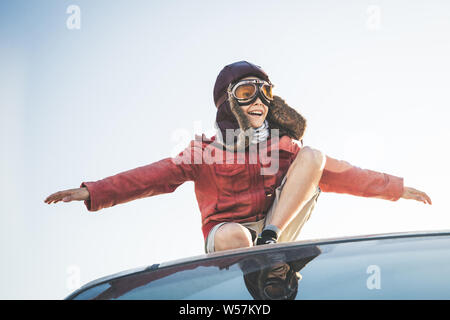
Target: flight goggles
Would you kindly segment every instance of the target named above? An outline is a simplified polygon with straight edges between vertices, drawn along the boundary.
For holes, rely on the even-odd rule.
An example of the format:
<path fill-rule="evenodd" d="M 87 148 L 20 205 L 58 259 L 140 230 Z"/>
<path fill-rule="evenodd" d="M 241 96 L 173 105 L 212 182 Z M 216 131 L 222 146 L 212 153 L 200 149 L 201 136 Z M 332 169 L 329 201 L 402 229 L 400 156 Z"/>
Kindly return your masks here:
<path fill-rule="evenodd" d="M 240 81 L 235 84 L 230 84 L 228 90 L 237 101 L 239 105 L 245 105 L 253 103 L 259 96 L 265 104 L 270 105 L 270 103 L 273 99 L 272 88 L 275 86 L 269 82 L 256 79 L 249 79 Z"/>

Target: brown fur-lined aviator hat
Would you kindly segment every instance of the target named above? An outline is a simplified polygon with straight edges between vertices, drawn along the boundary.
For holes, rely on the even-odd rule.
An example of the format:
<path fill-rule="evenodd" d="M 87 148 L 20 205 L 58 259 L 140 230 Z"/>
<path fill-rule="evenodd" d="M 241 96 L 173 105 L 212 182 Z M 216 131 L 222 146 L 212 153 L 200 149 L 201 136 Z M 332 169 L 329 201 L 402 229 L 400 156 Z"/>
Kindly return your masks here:
<path fill-rule="evenodd" d="M 214 88 L 214 101 L 217 108 L 216 120 L 216 124 L 222 136 L 218 141 L 221 141 L 228 150 L 235 150 L 244 147 L 248 147 L 252 134 L 251 126 L 247 117 L 233 96 L 228 94 L 227 90 L 230 84 L 237 83 L 240 79 L 250 76 L 254 76 L 271 83 L 268 76 L 261 67 L 246 61 L 240 61 L 228 65 L 223 68 L 217 77 Z M 288 106 L 284 100 L 278 96 L 274 95 L 273 100 L 270 102 L 268 114 L 266 120 L 268 121 L 270 129 L 279 129 L 279 136 L 287 135 L 294 139 L 301 141 L 306 127 L 306 119 L 294 109 Z M 233 145 L 226 144 L 226 129 L 236 130 L 240 128 L 239 134 L 234 140 Z"/>

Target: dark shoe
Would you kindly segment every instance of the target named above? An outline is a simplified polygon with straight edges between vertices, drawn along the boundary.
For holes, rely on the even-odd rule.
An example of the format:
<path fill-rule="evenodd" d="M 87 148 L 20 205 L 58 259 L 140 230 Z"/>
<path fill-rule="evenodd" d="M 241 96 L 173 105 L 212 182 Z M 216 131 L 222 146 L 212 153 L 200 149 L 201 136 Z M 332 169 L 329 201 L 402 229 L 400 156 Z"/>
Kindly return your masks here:
<path fill-rule="evenodd" d="M 258 236 L 256 244 L 257 245 L 272 244 L 277 243 L 277 237 L 278 239 L 277 233 L 271 230 L 263 230 L 261 234 Z"/>

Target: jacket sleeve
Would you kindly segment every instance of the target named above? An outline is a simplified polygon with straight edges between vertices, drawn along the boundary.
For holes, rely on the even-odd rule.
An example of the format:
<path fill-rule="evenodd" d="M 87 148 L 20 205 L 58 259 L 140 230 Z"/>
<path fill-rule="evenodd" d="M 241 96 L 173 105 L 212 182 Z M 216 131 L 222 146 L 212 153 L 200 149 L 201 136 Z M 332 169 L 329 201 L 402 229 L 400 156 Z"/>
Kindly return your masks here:
<path fill-rule="evenodd" d="M 179 186 L 186 181 L 195 181 L 199 173 L 198 158 L 201 147 L 193 140 L 188 147 L 174 158 L 166 158 L 156 162 L 111 176 L 95 182 L 82 182 L 80 187 L 86 187 L 90 195 L 90 199 L 85 201 L 85 205 L 89 211 L 96 211 L 119 204 L 146 197 L 172 192 Z"/>
<path fill-rule="evenodd" d="M 325 192 L 345 193 L 347 194 L 365 197 L 372 197 L 395 201 L 399 199 L 403 193 L 403 178 L 398 177 L 391 175 L 353 166 L 349 163 L 341 160 L 337 160 L 327 156 L 325 165 L 319 185 L 320 189 Z"/>

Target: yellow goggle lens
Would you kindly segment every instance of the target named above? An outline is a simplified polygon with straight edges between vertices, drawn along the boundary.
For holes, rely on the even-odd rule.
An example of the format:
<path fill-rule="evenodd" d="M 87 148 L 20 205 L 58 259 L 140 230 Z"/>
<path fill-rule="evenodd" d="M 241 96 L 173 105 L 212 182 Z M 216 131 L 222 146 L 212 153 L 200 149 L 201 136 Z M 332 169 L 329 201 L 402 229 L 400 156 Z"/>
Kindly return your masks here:
<path fill-rule="evenodd" d="M 253 97 L 255 95 L 256 91 L 256 86 L 253 84 L 242 84 L 237 87 L 235 91 L 235 96 L 239 99 L 249 99 Z"/>

